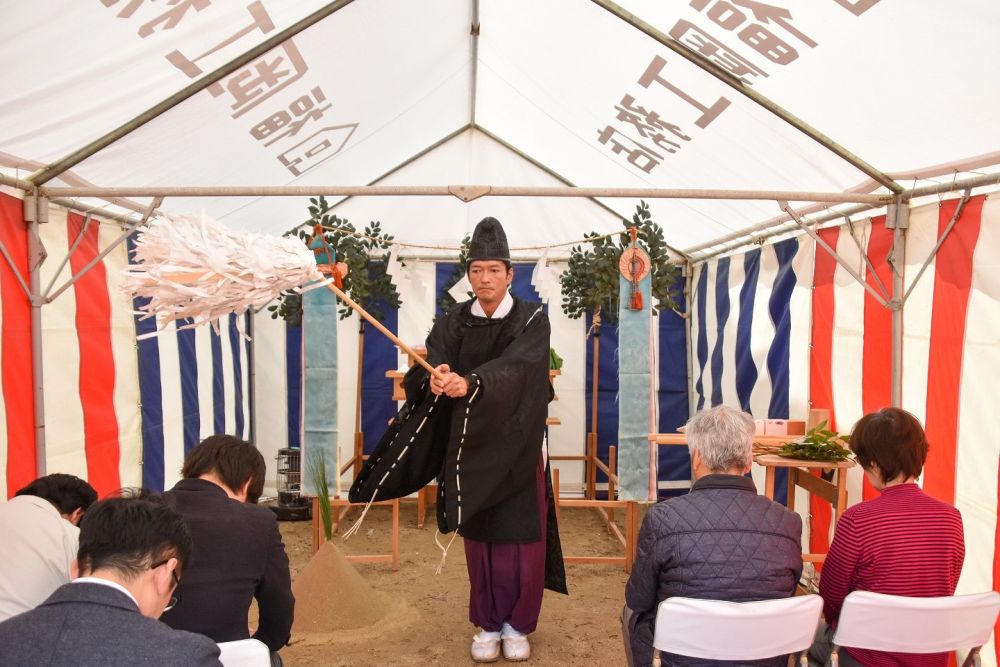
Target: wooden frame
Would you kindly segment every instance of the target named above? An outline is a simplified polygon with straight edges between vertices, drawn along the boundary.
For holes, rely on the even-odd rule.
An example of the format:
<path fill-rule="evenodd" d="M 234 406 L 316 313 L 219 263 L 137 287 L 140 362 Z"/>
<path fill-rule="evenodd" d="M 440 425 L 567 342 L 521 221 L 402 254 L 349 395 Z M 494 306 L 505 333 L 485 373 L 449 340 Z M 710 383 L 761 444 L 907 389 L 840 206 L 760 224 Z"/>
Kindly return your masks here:
<path fill-rule="evenodd" d="M 562 507 L 573 508 L 593 508 L 604 521 L 609 533 L 618 540 L 623 549 L 623 556 L 564 556 L 564 562 L 571 563 L 621 565 L 626 573 L 630 573 L 635 559 L 637 546 L 639 509 L 637 501 L 615 500 L 618 481 L 616 470 L 616 449 L 613 445 L 609 449 L 609 464 L 605 465 L 596 455 L 596 438 L 588 437 L 588 453 L 584 455 L 568 455 L 550 456 L 549 461 L 584 461 L 587 471 L 584 488 L 586 497 L 582 499 L 560 499 L 560 477 L 558 468 L 552 467 L 554 502 L 558 521 Z M 598 468 L 608 476 L 608 500 L 596 500 L 596 472 Z M 624 534 L 615 521 L 615 510 L 625 510 L 625 529 Z"/>
<path fill-rule="evenodd" d="M 400 558 L 399 533 L 399 499 L 377 502 L 372 505 L 392 505 L 391 551 L 387 554 L 369 554 L 345 555 L 346 559 L 351 562 L 390 562 L 393 571 L 398 571 Z M 316 553 L 324 541 L 323 529 L 321 523 L 318 498 L 313 498 L 312 511 L 312 554 Z M 334 534 L 338 531 L 340 522 L 351 507 L 360 505 L 341 498 L 331 498 L 329 502 L 333 514 Z"/>
<path fill-rule="evenodd" d="M 835 521 L 839 519 L 847 507 L 847 487 L 846 483 L 847 471 L 856 465 L 853 460 L 834 462 L 792 459 L 773 454 L 755 456 L 755 462 L 764 467 L 766 472 L 764 496 L 774 499 L 775 472 L 779 467 L 788 469 L 787 507 L 794 512 L 795 504 L 795 489 L 799 487 L 830 502 L 835 511 Z M 833 483 L 810 473 L 812 470 L 833 471 L 836 479 Z"/>

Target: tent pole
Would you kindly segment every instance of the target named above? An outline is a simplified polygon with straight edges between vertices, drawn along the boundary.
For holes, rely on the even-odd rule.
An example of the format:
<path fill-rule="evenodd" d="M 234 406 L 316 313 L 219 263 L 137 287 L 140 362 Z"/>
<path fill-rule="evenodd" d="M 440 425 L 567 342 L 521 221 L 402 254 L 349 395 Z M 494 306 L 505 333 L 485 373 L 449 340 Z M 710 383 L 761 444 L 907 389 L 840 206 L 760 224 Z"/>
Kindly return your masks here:
<path fill-rule="evenodd" d="M 698 256 L 695 261 L 703 261 L 751 243 L 759 243 L 774 236 L 795 231 L 797 223 L 786 214 L 783 220 L 773 220 L 751 227 L 743 229 L 702 244 L 686 248 L 684 252 L 691 254 L 715 247 L 712 251 Z M 995 173 L 975 176 L 948 183 L 923 186 L 907 190 L 903 194 L 904 201 L 910 201 L 915 198 L 942 194 L 976 188 L 994 186 L 1000 184 L 1000 174 Z M 838 210 L 830 210 L 802 222 L 808 227 L 815 227 L 836 218 L 856 215 L 877 208 L 866 204 Z M 717 246 L 730 241 L 734 242 L 727 245 Z M 754 232 L 766 232 L 755 236 Z"/>
<path fill-rule="evenodd" d="M 2 174 L 0 174 L 0 185 L 4 185 L 29 192 L 33 186 L 30 181 L 20 179 Z"/>
<path fill-rule="evenodd" d="M 971 190 L 966 190 L 958 204 L 951 220 L 928 255 L 926 259 L 914 278 L 911 282 L 909 287 L 901 299 L 903 306 L 931 262 L 935 257 L 946 239 L 953 229 L 961 215 L 961 213 L 971 196 Z"/>
<path fill-rule="evenodd" d="M 465 185 L 379 185 L 361 186 L 316 184 L 301 186 L 135 186 L 103 187 L 84 186 L 43 188 L 39 191 L 47 197 L 96 197 L 101 198 L 125 196 L 148 197 L 182 197 L 329 196 L 454 196 L 467 202 L 482 196 L 591 198 L 595 197 L 700 199 L 719 200 L 775 200 L 850 203 L 861 203 L 882 206 L 892 202 L 892 195 L 832 192 L 667 188 L 641 188 L 601 187 Z M 466 191 L 473 191 L 473 195 L 466 195 Z"/>
<path fill-rule="evenodd" d="M 576 187 L 571 181 L 561 174 L 555 171 L 548 166 L 540 162 L 528 154 L 485 129 L 475 125 L 475 129 L 536 167 L 552 176 L 569 187 Z M 594 197 L 589 197 L 590 201 L 618 218 L 625 220 L 629 219 L 629 215 L 624 215 L 612 208 L 607 204 Z M 670 251 L 674 252 L 687 260 L 689 255 L 677 248 L 667 244 L 666 246 Z"/>
<path fill-rule="evenodd" d="M 124 231 L 113 241 L 107 246 L 76 274 L 71 276 L 68 280 L 53 293 L 51 291 L 54 283 L 65 264 L 76 249 L 86 230 L 86 224 L 78 239 L 74 243 L 42 296 L 47 304 L 54 300 L 102 261 L 109 254 L 122 244 L 140 227 L 146 224 L 150 215 L 162 202 L 162 198 L 157 197 L 148 207 L 144 216 L 141 220 L 133 224 L 128 225 Z M 88 213 L 88 222 L 91 217 Z"/>
<path fill-rule="evenodd" d="M 472 13 L 472 18 L 470 30 L 470 92 L 469 115 L 469 127 L 474 126 L 476 122 L 477 94 L 478 60 L 478 53 L 480 29 L 480 22 L 479 13 L 480 5 L 479 0 L 471 0 L 472 5 L 471 9 Z"/>
<path fill-rule="evenodd" d="M 597 5 L 721 81 L 815 141 L 895 194 L 903 191 L 903 187 L 894 180 L 829 137 L 761 94 L 735 76 L 610 0 L 591 0 Z"/>
<path fill-rule="evenodd" d="M 836 260 L 838 264 L 862 286 L 878 303 L 884 307 L 891 307 L 885 298 L 871 285 L 826 242 L 822 239 L 814 229 L 805 225 L 794 213 L 786 201 L 778 201 L 779 206 L 795 219 L 800 228 L 814 240 L 816 244 Z"/>
<path fill-rule="evenodd" d="M 87 230 L 91 222 L 92 214 L 88 213 L 85 217 L 80 231 L 74 240 L 66 254 L 54 272 L 52 277 L 49 283 L 41 294 L 46 297 L 51 291 L 56 281 L 74 252 L 75 252 L 86 235 Z"/>
<path fill-rule="evenodd" d="M 24 199 L 24 216 L 27 223 L 27 237 L 31 316 L 30 322 L 32 365 L 34 421 L 36 477 L 41 477 L 47 474 L 46 438 L 44 405 L 41 308 L 44 302 L 40 292 L 41 284 L 40 267 L 47 255 L 41 243 L 39 224 L 48 221 L 48 200 L 43 196 L 32 194 Z"/>
<path fill-rule="evenodd" d="M 469 130 L 474 128 L 472 125 L 465 125 L 427 146 L 400 163 L 395 165 L 387 171 L 379 175 L 366 184 L 372 186 L 382 180 L 406 167 L 425 155 L 430 153 L 440 146 Z M 351 198 L 350 196 L 346 196 L 329 207 L 329 211 L 332 212 Z M 311 218 L 303 221 L 288 231 L 294 232 L 304 226 L 311 225 Z"/>
<path fill-rule="evenodd" d="M 693 395 L 691 391 L 693 384 L 692 337 L 692 319 L 691 314 L 695 310 L 692 302 L 694 282 L 693 283 L 694 265 L 689 259 L 683 266 L 685 306 L 688 316 L 684 317 L 685 325 L 686 345 L 687 387 L 688 419 L 693 415 Z"/>
<path fill-rule="evenodd" d="M 903 269 L 905 265 L 905 243 L 909 220 L 909 206 L 898 196 L 897 201 L 888 207 L 885 224 L 893 230 L 893 244 L 889 258 L 889 263 L 892 270 L 892 297 L 887 306 L 892 309 L 891 334 L 891 406 L 901 407 L 903 361 L 902 357 L 903 341 L 904 308 L 903 298 L 904 292 Z"/>

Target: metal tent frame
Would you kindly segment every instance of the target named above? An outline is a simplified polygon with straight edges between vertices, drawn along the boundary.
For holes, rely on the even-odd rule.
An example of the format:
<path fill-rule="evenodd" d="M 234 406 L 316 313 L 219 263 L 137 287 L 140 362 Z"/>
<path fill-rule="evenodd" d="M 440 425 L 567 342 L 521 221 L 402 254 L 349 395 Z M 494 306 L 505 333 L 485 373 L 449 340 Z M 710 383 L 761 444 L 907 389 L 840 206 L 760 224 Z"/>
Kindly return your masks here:
<path fill-rule="evenodd" d="M 479 0 L 471 0 L 471 23 L 469 32 L 470 86 L 468 124 L 431 144 L 367 185 L 203 187 L 49 187 L 47 183 L 278 45 L 351 4 L 354 0 L 334 0 L 95 140 L 42 167 L 24 180 L 0 174 L 0 184 L 23 191 L 28 236 L 29 276 L 20 275 L 7 249 L 0 244 L 0 253 L 11 266 L 30 303 L 38 475 L 45 475 L 45 426 L 41 358 L 41 306 L 51 302 L 144 224 L 167 197 L 284 196 L 454 196 L 467 203 L 483 196 L 585 197 L 621 218 L 621 213 L 597 198 L 753 199 L 775 201 L 785 214 L 693 247 L 673 250 L 683 258 L 689 287 L 692 266 L 751 243 L 760 243 L 782 234 L 807 233 L 851 273 L 880 304 L 892 310 L 892 403 L 899 406 L 901 373 L 902 315 L 907 297 L 956 223 L 972 189 L 1000 185 L 1000 174 L 974 177 L 936 186 L 905 188 L 899 181 L 684 45 L 609 0 L 590 0 L 597 6 L 707 72 L 870 177 L 869 191 L 882 187 L 887 193 L 766 191 L 703 189 L 578 187 L 531 156 L 531 151 L 511 144 L 478 124 L 476 119 L 479 33 Z M 558 187 L 517 187 L 484 185 L 386 186 L 377 184 L 380 180 L 470 128 L 481 132 L 566 184 Z M 39 237 L 39 225 L 46 223 L 49 203 L 88 213 L 87 225 L 94 210 L 73 200 L 77 198 L 153 197 L 152 203 L 125 214 L 100 214 L 123 225 L 121 235 L 88 265 L 53 292 L 55 279 L 42 290 L 39 269 L 47 256 Z M 872 287 L 816 235 L 815 228 L 833 220 L 862 214 L 885 207 L 887 224 L 894 236 L 889 262 L 893 271 L 892 286 Z M 914 198 L 963 191 L 963 198 L 953 218 L 905 293 L 901 275 L 910 203 Z M 807 212 L 792 210 L 789 201 L 825 203 L 827 207 Z M 80 240 L 76 239 L 60 266 L 59 274 Z M 837 204 L 856 204 L 839 210 L 831 207 Z"/>

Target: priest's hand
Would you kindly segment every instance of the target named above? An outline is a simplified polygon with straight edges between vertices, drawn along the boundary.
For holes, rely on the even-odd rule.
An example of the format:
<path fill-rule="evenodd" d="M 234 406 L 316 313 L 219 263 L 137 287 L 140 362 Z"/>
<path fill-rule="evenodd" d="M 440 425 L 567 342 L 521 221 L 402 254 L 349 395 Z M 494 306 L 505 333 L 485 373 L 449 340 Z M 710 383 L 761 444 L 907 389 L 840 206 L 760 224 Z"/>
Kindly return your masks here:
<path fill-rule="evenodd" d="M 463 376 L 451 372 L 449 364 L 441 364 L 434 369 L 443 375 L 443 379 L 439 379 L 432 375 L 430 381 L 430 388 L 433 394 L 438 395 L 446 395 L 453 398 L 461 397 L 466 395 L 468 391 L 468 384 Z"/>
<path fill-rule="evenodd" d="M 456 398 L 465 396 L 468 392 L 468 383 L 465 378 L 455 373 L 448 373 L 445 377 L 444 388 L 444 392 L 448 397 Z"/>
<path fill-rule="evenodd" d="M 447 364 L 440 364 L 434 369 L 444 376 L 444 379 L 438 379 L 436 375 L 431 375 L 430 380 L 430 390 L 435 395 L 441 395 L 445 393 L 445 382 L 450 372 L 450 366 Z"/>

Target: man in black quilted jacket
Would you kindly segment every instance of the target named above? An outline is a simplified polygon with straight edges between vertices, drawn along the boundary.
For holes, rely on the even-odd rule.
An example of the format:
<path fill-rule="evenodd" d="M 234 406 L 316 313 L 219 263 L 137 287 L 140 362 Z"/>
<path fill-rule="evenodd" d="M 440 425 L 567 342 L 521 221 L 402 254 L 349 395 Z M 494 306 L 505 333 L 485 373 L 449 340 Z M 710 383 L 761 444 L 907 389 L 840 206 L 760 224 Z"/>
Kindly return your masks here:
<path fill-rule="evenodd" d="M 799 515 L 759 494 L 752 480 L 745 476 L 751 467 L 754 421 L 747 413 L 724 406 L 719 406 L 697 413 L 687 424 L 686 431 L 694 480 L 690 493 L 655 505 L 647 512 L 640 531 L 637 558 L 626 586 L 626 605 L 621 619 L 629 667 L 646 667 L 652 663 L 652 640 L 657 607 L 660 601 L 673 596 L 741 602 L 789 597 L 793 594 L 802 570 L 801 545 L 802 522 Z M 766 660 L 734 663 L 663 654 L 663 665 L 678 667 L 701 665 L 756 665 L 777 667 L 787 664 L 785 655 Z"/>

